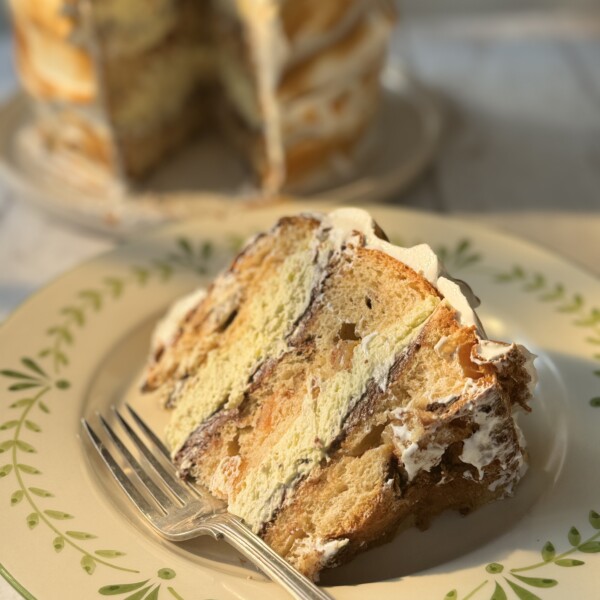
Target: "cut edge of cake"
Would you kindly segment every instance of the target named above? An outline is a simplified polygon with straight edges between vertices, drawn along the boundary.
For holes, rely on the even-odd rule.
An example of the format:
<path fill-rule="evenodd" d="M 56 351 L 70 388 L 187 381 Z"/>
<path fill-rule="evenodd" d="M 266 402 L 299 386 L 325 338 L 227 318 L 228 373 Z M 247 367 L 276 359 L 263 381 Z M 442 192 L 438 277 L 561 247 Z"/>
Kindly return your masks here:
<path fill-rule="evenodd" d="M 90 2 L 83 0 L 10 0 L 18 73 L 31 102 L 32 117 L 22 149 L 47 176 L 62 177 L 68 171 L 67 181 L 77 187 L 105 187 L 118 195 L 144 181 L 190 140 L 211 132 L 219 115 L 224 135 L 238 148 L 262 194 L 270 200 L 283 189 L 304 191 L 347 179 L 364 158 L 380 96 L 380 76 L 395 18 L 392 0 L 331 0 L 327 3 L 268 0 L 229 0 L 208 2 L 156 0 L 150 12 L 141 0 Z"/>

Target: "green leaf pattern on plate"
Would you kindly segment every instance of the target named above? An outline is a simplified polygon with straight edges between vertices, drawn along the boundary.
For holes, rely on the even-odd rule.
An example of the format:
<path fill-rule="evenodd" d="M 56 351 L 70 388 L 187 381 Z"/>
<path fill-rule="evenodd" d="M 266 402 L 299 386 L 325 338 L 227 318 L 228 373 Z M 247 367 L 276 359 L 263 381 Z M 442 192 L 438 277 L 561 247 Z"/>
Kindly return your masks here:
<path fill-rule="evenodd" d="M 530 590 L 521 586 L 522 584 L 535 588 L 552 588 L 559 584 L 558 579 L 543 577 L 532 577 L 520 575 L 521 572 L 536 570 L 551 565 L 555 565 L 559 567 L 575 567 L 584 565 L 585 561 L 570 557 L 577 552 L 588 553 L 595 553 L 600 552 L 600 521 L 600 516 L 596 511 L 590 510 L 588 518 L 590 524 L 594 528 L 595 532 L 582 542 L 579 530 L 574 526 L 569 529 L 567 536 L 571 547 L 557 555 L 554 544 L 550 542 L 545 543 L 540 552 L 542 561 L 530 565 L 510 569 L 507 576 L 502 575 L 502 580 L 507 583 L 520 600 L 540 600 L 540 597 Z M 507 597 L 501 581 L 496 580 L 494 592 L 490 600 L 500 600 Z M 493 575 L 498 575 L 505 570 L 505 566 L 499 563 L 489 563 L 484 570 Z M 463 597 L 455 596 L 456 600 L 466 600 L 473 597 L 487 582 L 487 580 Z M 508 577 L 518 579 L 518 583 Z"/>
<path fill-rule="evenodd" d="M 516 265 L 509 270 L 495 274 L 495 280 L 499 283 L 512 283 L 519 284 L 524 292 L 535 294 L 537 299 L 553 306 L 554 310 L 567 316 L 572 324 L 581 330 L 585 334 L 584 341 L 591 346 L 591 358 L 595 361 L 600 361 L 600 353 L 597 348 L 600 344 L 600 308 L 590 305 L 581 294 L 574 292 L 568 292 L 565 286 L 561 283 L 550 283 L 542 273 L 528 273 L 523 267 Z M 596 396 L 589 399 L 589 406 L 596 408 L 600 408 L 600 396 Z M 594 371 L 594 375 L 600 379 L 600 367 Z"/>
<path fill-rule="evenodd" d="M 471 240 L 464 238 L 457 242 L 453 248 L 448 248 L 444 246 L 436 248 L 436 253 L 447 269 L 451 272 L 456 272 L 479 263 L 482 259 L 482 255 L 473 250 Z"/>
<path fill-rule="evenodd" d="M 491 600 L 507 600 L 507 597 L 506 593 L 503 588 L 502 588 L 498 582 L 496 582 L 494 591 L 490 599 Z"/>
<path fill-rule="evenodd" d="M 100 595 L 107 596 L 118 596 L 128 594 L 123 600 L 159 600 L 162 587 L 162 581 L 171 580 L 176 577 L 175 571 L 169 568 L 161 568 L 156 575 L 156 579 L 147 579 L 131 583 L 113 584 L 101 587 L 98 591 Z M 167 590 L 171 596 L 177 600 L 184 600 L 182 596 L 178 594 L 173 586 L 167 586 Z"/>
<path fill-rule="evenodd" d="M 48 342 L 34 355 L 21 358 L 19 367 L 0 369 L 0 377 L 7 380 L 7 389 L 10 394 L 22 394 L 27 391 L 30 395 L 11 400 L 8 408 L 21 413 L 0 423 L 0 433 L 5 432 L 9 437 L 0 441 L 0 454 L 11 456 L 5 465 L 0 464 L 0 479 L 14 475 L 18 488 L 10 491 L 10 505 L 14 506 L 27 502 L 30 511 L 25 518 L 26 526 L 32 530 L 43 524 L 55 534 L 51 545 L 58 554 L 67 546 L 80 553 L 80 566 L 88 575 L 93 575 L 99 565 L 126 572 L 139 573 L 137 569 L 123 567 L 113 561 L 126 555 L 123 551 L 109 549 L 87 549 L 81 543 L 89 543 L 97 538 L 95 534 L 77 530 L 60 530 L 60 522 L 75 520 L 75 516 L 59 509 L 44 507 L 37 502 L 56 497 L 50 490 L 29 485 L 28 477 L 43 475 L 36 466 L 20 461 L 24 454 L 36 455 L 36 448 L 29 437 L 42 434 L 44 428 L 38 417 L 51 414 L 51 405 L 56 395 L 70 388 L 71 382 L 64 375 L 71 362 L 71 354 L 81 332 L 92 318 L 112 301 L 117 301 L 131 286 L 144 286 L 152 277 L 159 281 L 168 281 L 177 269 L 189 270 L 199 274 L 207 274 L 213 261 L 213 246 L 210 241 L 195 245 L 183 237 L 177 241 L 176 250 L 163 259 L 151 261 L 148 265 L 132 267 L 129 276 L 104 278 L 99 285 L 79 291 L 71 302 L 58 311 L 58 321 L 45 329 Z M 158 582 L 138 591 L 130 600 L 136 597 L 146 600 L 158 599 L 161 587 Z M 162 569 L 157 574 L 158 580 L 168 580 L 176 575 L 171 569 Z M 181 598 L 173 588 L 169 586 L 168 590 L 173 598 Z M 138 587 L 117 586 L 116 590 L 134 590 Z M 35 407 L 40 408 L 36 418 L 32 412 Z M 106 587 L 98 591 L 107 596 Z"/>

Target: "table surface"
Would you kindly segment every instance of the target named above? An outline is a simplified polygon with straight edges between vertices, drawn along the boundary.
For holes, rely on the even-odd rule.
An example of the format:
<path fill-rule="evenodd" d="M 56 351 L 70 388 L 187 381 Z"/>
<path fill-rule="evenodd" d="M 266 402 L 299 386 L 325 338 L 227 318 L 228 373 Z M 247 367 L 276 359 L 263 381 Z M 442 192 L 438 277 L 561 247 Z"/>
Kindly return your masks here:
<path fill-rule="evenodd" d="M 393 200 L 400 206 L 454 215 L 524 237 L 561 255 L 600 276 L 600 43 L 600 13 L 554 11 L 541 13 L 519 13 L 496 16 L 414 19 L 399 29 L 392 49 L 422 82 L 438 93 L 447 117 L 447 131 L 442 147 L 431 169 L 415 186 Z M 115 245 L 115 240 L 71 227 L 40 212 L 13 195 L 0 180 L 0 321 L 31 293 L 61 273 L 88 258 Z M 8 40 L 0 37 L 0 96 L 5 97 L 15 86 Z M 0 578 L 0 600 L 20 597 Z"/>

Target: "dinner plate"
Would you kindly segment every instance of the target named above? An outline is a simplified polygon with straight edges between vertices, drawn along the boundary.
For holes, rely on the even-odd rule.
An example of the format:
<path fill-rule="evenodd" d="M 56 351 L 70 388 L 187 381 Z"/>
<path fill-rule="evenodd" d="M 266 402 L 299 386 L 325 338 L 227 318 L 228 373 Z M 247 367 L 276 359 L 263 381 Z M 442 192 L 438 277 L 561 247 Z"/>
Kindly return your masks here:
<path fill-rule="evenodd" d="M 143 236 L 68 273 L 26 301 L 0 329 L 0 540 L 1 573 L 28 598 L 76 600 L 102 598 L 165 600 L 284 599 L 287 595 L 221 542 L 205 538 L 173 545 L 156 537 L 143 524 L 80 438 L 80 417 L 97 420 L 96 412 L 110 414 L 109 405 L 130 401 L 160 435 L 166 418 L 161 408 L 136 390 L 153 326 L 175 298 L 205 283 L 228 262 L 248 236 L 272 224 L 283 208 L 277 207 L 245 213 L 244 218 L 179 222 Z M 469 282 L 482 300 L 479 312 L 490 337 L 521 342 L 536 354 L 539 380 L 531 413 L 518 415 L 528 443 L 531 467 L 512 498 L 485 506 L 467 517 L 452 513 L 442 514 L 427 531 L 408 530 L 323 576 L 322 583 L 336 599 L 395 599 L 474 600 L 596 598 L 600 559 L 600 493 L 598 432 L 600 424 L 600 282 L 568 263 L 529 243 L 453 219 L 372 205 L 373 215 L 395 243 L 406 245 L 427 241 L 436 249 L 453 275 Z"/>
<path fill-rule="evenodd" d="M 207 134 L 178 153 L 141 186 L 127 190 L 105 172 L 75 159 L 48 154 L 41 144 L 34 128 L 25 95 L 19 94 L 0 107 L 0 175 L 15 190 L 16 195 L 65 220 L 115 235 L 128 235 L 154 225 L 196 216 L 217 215 L 254 206 L 258 202 L 265 202 L 253 187 L 251 174 L 221 136 Z M 443 125 L 443 115 L 437 97 L 409 76 L 399 65 L 387 67 L 382 76 L 382 107 L 357 153 L 356 169 L 348 169 L 330 185 L 317 184 L 288 192 L 313 200 L 332 198 L 341 203 L 383 200 L 401 192 L 419 176 L 435 156 Z"/>

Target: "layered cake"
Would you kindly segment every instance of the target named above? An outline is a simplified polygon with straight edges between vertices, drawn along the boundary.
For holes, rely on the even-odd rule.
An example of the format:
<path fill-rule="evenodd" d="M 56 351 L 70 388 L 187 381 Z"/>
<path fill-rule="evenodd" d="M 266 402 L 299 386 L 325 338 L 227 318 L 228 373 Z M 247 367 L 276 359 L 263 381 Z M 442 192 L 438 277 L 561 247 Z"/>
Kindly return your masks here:
<path fill-rule="evenodd" d="M 379 78 L 394 17 L 388 0 L 111 0 L 10 0 L 16 38 L 18 71 L 34 105 L 37 132 L 47 150 L 107 169 L 117 177 L 134 180 L 149 174 L 187 140 L 218 125 L 230 137 L 253 168 L 264 190 L 275 192 L 284 186 L 323 180 L 350 166 L 376 112 L 380 90 Z"/>
<path fill-rule="evenodd" d="M 165 437 L 180 474 L 204 485 L 301 572 L 315 579 L 324 567 L 335 566 L 372 545 L 388 539 L 398 529 L 414 525 L 427 526 L 431 518 L 447 508 L 467 512 L 487 502 L 510 495 L 526 469 L 525 441 L 513 417 L 514 408 L 527 408 L 535 378 L 532 356 L 523 346 L 488 340 L 473 310 L 474 298 L 466 286 L 447 277 L 434 252 L 426 244 L 404 249 L 391 244 L 365 211 L 341 208 L 329 214 L 306 214 L 282 218 L 271 230 L 255 237 L 206 291 L 200 291 L 180 301 L 157 329 L 142 387 L 157 394 L 172 412 Z"/>

